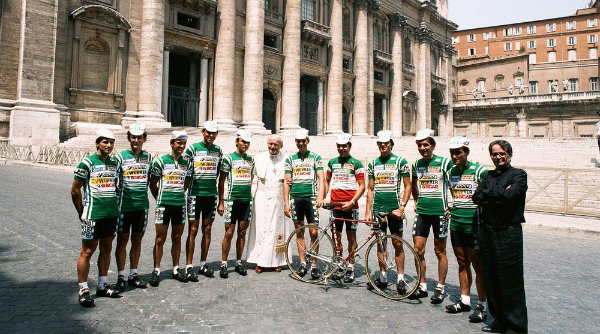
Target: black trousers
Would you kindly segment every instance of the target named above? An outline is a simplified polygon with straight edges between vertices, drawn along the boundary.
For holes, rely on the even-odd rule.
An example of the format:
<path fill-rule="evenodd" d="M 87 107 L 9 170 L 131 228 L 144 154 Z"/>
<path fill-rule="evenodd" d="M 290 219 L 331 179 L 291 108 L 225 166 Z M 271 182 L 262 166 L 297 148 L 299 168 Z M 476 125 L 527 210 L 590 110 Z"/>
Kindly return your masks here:
<path fill-rule="evenodd" d="M 521 225 L 507 227 L 505 230 L 491 230 L 485 226 L 481 226 L 479 237 L 480 241 L 480 252 L 485 288 L 490 312 L 494 317 L 499 325 L 509 333 L 527 333 L 528 325 L 524 283 L 523 252 L 523 235 Z"/>

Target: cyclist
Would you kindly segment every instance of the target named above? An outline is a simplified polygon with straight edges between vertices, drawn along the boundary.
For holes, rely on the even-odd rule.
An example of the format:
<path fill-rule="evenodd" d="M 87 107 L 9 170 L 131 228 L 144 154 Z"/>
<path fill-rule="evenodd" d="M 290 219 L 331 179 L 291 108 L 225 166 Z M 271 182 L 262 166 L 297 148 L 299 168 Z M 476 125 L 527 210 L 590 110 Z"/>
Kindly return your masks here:
<path fill-rule="evenodd" d="M 156 159 L 153 163 L 150 182 L 150 189 L 153 196 L 156 200 L 155 221 L 156 235 L 153 253 L 154 267 L 150 280 L 150 285 L 156 288 L 159 284 L 160 264 L 163 253 L 163 247 L 166 240 L 169 222 L 172 226 L 171 239 L 171 252 L 173 263 L 172 277 L 181 282 L 187 282 L 185 276 L 179 268 L 179 261 L 181 249 L 181 238 L 184 229 L 186 206 L 185 191 L 189 184 L 189 162 L 183 156 L 188 137 L 185 131 L 174 130 L 171 134 L 170 144 L 171 152 Z"/>
<path fill-rule="evenodd" d="M 130 271 L 127 282 L 129 286 L 137 288 L 146 288 L 146 282 L 142 280 L 138 274 L 138 267 L 141 250 L 142 239 L 146 229 L 149 205 L 148 196 L 149 171 L 152 164 L 152 156 L 142 148 L 147 138 L 146 125 L 139 123 L 133 123 L 126 134 L 131 148 L 123 151 L 114 156 L 120 164 L 119 175 L 120 211 L 117 230 L 117 244 L 115 255 L 118 271 L 118 279 L 113 288 L 122 293 L 126 287 L 125 274 L 125 266 L 127 251 L 127 244 L 131 233 L 130 266 Z"/>
<path fill-rule="evenodd" d="M 394 145 L 391 130 L 380 130 L 378 134 L 377 145 L 381 155 L 369 163 L 367 168 L 369 181 L 368 186 L 365 220 L 373 220 L 374 215 L 378 212 L 387 212 L 387 223 L 382 224 L 381 228 L 384 233 L 389 228 L 391 234 L 402 237 L 403 227 L 402 223 L 405 215 L 404 211 L 411 194 L 410 169 L 407 159 L 391 153 Z M 399 294 L 404 295 L 407 291 L 407 285 L 403 278 L 404 259 L 401 254 L 402 250 L 402 244 L 394 244 L 398 269 L 398 276 L 396 284 Z M 386 269 L 380 265 L 381 274 L 374 282 L 381 289 L 385 289 L 388 285 L 387 278 L 385 274 Z M 378 254 L 382 253 L 378 246 Z"/>
<path fill-rule="evenodd" d="M 320 155 L 308 150 L 308 145 L 310 141 L 307 129 L 298 129 L 295 134 L 295 141 L 298 152 L 288 157 L 285 163 L 285 181 L 283 185 L 284 201 L 284 211 L 287 217 L 291 217 L 296 228 L 302 226 L 306 220 L 306 224 L 318 224 L 319 220 L 317 209 L 321 207 L 323 201 L 325 188 L 324 181 L 323 162 Z M 301 249 L 307 247 L 303 236 L 297 236 L 301 264 L 298 273 L 301 276 L 307 275 L 307 270 L 306 259 Z M 311 277 L 317 280 L 320 276 L 318 268 L 314 265 L 311 269 Z M 309 229 L 311 240 L 315 239 L 318 233 L 317 229 Z"/>
<path fill-rule="evenodd" d="M 202 233 L 200 266 L 199 274 L 209 277 L 214 277 L 214 272 L 205 265 L 210 245 L 212 225 L 214 221 L 217 204 L 217 179 L 223 154 L 221 148 L 214 143 L 218 133 L 218 124 L 213 121 L 205 121 L 202 131 L 203 140 L 188 147 L 185 156 L 190 160 L 191 184 L 187 200 L 189 225 L 186 246 L 186 279 L 197 283 L 198 277 L 193 268 L 193 259 L 195 247 L 195 240 L 198 233 L 198 228 L 201 222 Z"/>
<path fill-rule="evenodd" d="M 447 173 L 453 162 L 449 159 L 432 154 L 436 144 L 433 129 L 423 129 L 418 131 L 415 138 L 419 153 L 423 157 L 414 162 L 412 168 L 412 193 L 415 204 L 416 215 L 413 225 L 413 235 L 414 247 L 420 258 L 422 276 L 420 286 L 409 298 L 415 299 L 422 298 L 427 296 L 425 248 L 429 232 L 433 227 L 434 241 L 434 250 L 438 260 L 438 283 L 431 300 L 431 304 L 440 304 L 445 297 L 444 285 L 448 267 L 446 252 L 446 242 L 448 227 L 448 222 L 445 214 L 447 190 Z"/>
<path fill-rule="evenodd" d="M 449 149 L 454 165 L 448 172 L 450 190 L 453 198 L 452 208 L 447 208 L 448 213 L 451 212 L 450 225 L 450 233 L 452 246 L 458 262 L 459 280 L 461 292 L 460 298 L 455 304 L 447 305 L 445 310 L 449 313 L 467 312 L 471 310 L 470 291 L 472 280 L 470 265 L 472 265 L 476 275 L 475 282 L 479 302 L 469 317 L 470 322 L 481 322 L 487 317 L 486 306 L 486 298 L 477 241 L 478 222 L 477 205 L 472 202 L 472 196 L 480 181 L 487 175 L 488 169 L 467 160 L 470 152 L 468 139 L 461 136 L 451 138 Z"/>
<path fill-rule="evenodd" d="M 240 129 L 237 133 L 236 144 L 236 151 L 229 154 L 224 157 L 221 167 L 221 174 L 219 178 L 219 200 L 218 211 L 219 215 L 224 216 L 225 232 L 222 244 L 222 262 L 220 268 L 220 278 L 228 278 L 227 261 L 236 224 L 238 222 L 236 246 L 236 262 L 235 271 L 242 276 L 247 276 L 247 271 L 242 262 L 242 255 L 245 244 L 245 238 L 247 229 L 251 218 L 252 198 L 252 180 L 254 165 L 254 159 L 246 153 L 250 145 L 252 139 L 250 133 Z M 224 183 L 227 178 L 227 202 L 224 201 Z"/>
<path fill-rule="evenodd" d="M 95 301 L 91 298 L 87 281 L 90 267 L 90 260 L 96 248 L 100 245 L 98 260 L 98 268 L 99 274 L 96 295 L 100 297 L 109 297 L 118 298 L 120 293 L 108 287 L 107 278 L 108 271 L 110 264 L 110 255 L 117 224 L 118 214 L 118 197 L 116 191 L 118 161 L 110 155 L 114 147 L 115 138 L 111 131 L 104 129 L 97 130 L 96 146 L 97 151 L 80 162 L 75 169 L 71 190 L 72 200 L 81 223 L 81 249 L 77 265 L 77 270 L 79 286 L 79 303 L 85 307 L 92 307 Z M 83 186 L 83 197 L 81 190 Z"/>
<path fill-rule="evenodd" d="M 329 160 L 326 176 L 326 187 L 323 193 L 327 194 L 327 188 L 331 189 L 331 194 L 330 198 L 332 203 L 342 203 L 342 208 L 331 210 L 330 219 L 339 218 L 351 219 L 358 220 L 358 200 L 363 194 L 365 190 L 364 171 L 363 164 L 357 159 L 351 156 L 350 152 L 352 145 L 350 134 L 343 133 L 337 136 L 336 144 L 339 157 Z M 356 237 L 356 232 L 358 223 L 352 222 L 346 222 L 346 232 L 348 243 L 348 249 L 349 253 L 355 251 L 357 246 Z M 351 258 L 343 280 L 346 284 L 354 281 L 354 258 Z M 343 249 L 341 241 L 341 234 L 344 225 L 342 221 L 336 221 L 336 237 L 338 242 L 337 246 L 342 253 Z"/>

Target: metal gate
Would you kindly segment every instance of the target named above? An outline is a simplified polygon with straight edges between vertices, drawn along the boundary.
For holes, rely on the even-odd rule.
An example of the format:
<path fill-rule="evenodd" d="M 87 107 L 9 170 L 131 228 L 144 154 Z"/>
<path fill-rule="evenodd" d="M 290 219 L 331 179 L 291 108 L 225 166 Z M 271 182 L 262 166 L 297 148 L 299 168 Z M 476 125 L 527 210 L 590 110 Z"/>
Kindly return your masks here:
<path fill-rule="evenodd" d="M 172 126 L 183 126 L 196 127 L 198 126 L 199 100 L 199 90 L 193 88 L 170 85 L 169 87 L 168 102 L 168 120 Z"/>

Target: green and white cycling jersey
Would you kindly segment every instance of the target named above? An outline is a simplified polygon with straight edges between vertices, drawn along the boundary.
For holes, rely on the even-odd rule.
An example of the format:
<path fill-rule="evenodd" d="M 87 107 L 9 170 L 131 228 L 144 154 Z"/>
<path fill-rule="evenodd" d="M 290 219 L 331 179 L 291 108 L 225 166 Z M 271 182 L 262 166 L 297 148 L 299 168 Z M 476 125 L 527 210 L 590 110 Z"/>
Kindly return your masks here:
<path fill-rule="evenodd" d="M 147 192 L 150 173 L 150 169 L 152 165 L 152 155 L 143 149 L 137 157 L 131 150 L 123 150 L 115 156 L 119 164 L 119 180 L 120 208 L 121 212 L 129 212 L 145 210 L 149 208 L 148 194 Z"/>
<path fill-rule="evenodd" d="M 182 156 L 175 162 L 173 155 L 167 154 L 162 156 L 154 161 L 150 177 L 158 179 L 158 194 L 156 200 L 157 206 L 186 206 L 185 189 L 185 181 L 189 174 L 188 165 L 189 167 L 189 161 Z"/>
<path fill-rule="evenodd" d="M 185 155 L 190 161 L 190 166 L 192 182 L 190 186 L 189 194 L 195 196 L 217 196 L 217 180 L 223 155 L 221 148 L 214 144 L 209 147 L 202 141 L 189 146 L 186 150 Z"/>
<path fill-rule="evenodd" d="M 468 233 L 473 233 L 473 217 L 476 215 L 477 205 L 473 203 L 472 198 L 473 194 L 478 186 L 479 182 L 487 175 L 488 169 L 472 162 L 467 162 L 464 172 L 454 165 L 448 172 L 448 179 L 451 192 L 453 199 L 453 204 L 451 212 L 451 219 L 450 230 Z"/>
<path fill-rule="evenodd" d="M 285 174 L 291 174 L 292 178 L 292 182 L 290 194 L 291 197 L 316 197 L 318 194 L 318 184 L 317 171 L 322 171 L 324 168 L 324 162 L 321 158 L 321 156 L 313 152 L 307 151 L 305 155 L 301 155 L 296 153 L 288 157 L 285 162 Z"/>
<path fill-rule="evenodd" d="M 76 167 L 74 173 L 74 180 L 84 182 L 83 189 L 83 212 L 80 218 L 87 220 L 95 220 L 105 218 L 117 217 L 119 213 L 118 208 L 117 184 L 119 163 L 114 157 L 108 157 L 104 162 L 99 154 L 95 153 L 83 159 Z"/>
<path fill-rule="evenodd" d="M 254 167 L 254 159 L 250 156 L 246 154 L 242 157 L 236 152 L 234 152 L 224 156 L 221 168 L 221 172 L 228 173 L 228 184 L 227 201 L 234 201 L 238 200 L 249 201 L 253 200 L 251 191 L 252 185 L 252 178 Z"/>
<path fill-rule="evenodd" d="M 410 177 L 410 166 L 407 160 L 392 153 L 392 154 L 386 157 L 379 157 L 371 161 L 368 165 L 368 174 L 369 180 L 374 180 L 374 198 L 372 206 L 373 212 L 390 212 L 399 208 L 399 204 L 402 200 L 403 190 L 403 183 L 402 178 L 406 177 Z"/>
<path fill-rule="evenodd" d="M 420 159 L 414 162 L 412 166 L 412 177 L 418 180 L 417 184 L 419 192 L 419 196 L 417 202 L 417 207 L 416 214 L 443 216 L 447 205 L 447 192 L 448 188 L 447 181 L 447 172 L 453 165 L 452 161 L 448 158 L 433 155 L 431 160 Z"/>

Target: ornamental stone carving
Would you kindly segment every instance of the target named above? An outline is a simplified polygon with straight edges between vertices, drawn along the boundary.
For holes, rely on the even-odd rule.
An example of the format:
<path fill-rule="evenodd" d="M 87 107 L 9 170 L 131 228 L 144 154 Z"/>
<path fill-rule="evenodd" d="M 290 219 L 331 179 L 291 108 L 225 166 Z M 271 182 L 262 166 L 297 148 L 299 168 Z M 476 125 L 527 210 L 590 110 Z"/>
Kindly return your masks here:
<path fill-rule="evenodd" d="M 420 27 L 416 29 L 414 33 L 416 40 L 422 43 L 428 43 L 433 44 L 434 40 L 434 35 L 432 30 L 428 28 L 424 27 Z"/>
<path fill-rule="evenodd" d="M 407 17 L 402 15 L 399 13 L 396 13 L 388 15 L 389 21 L 390 19 L 389 26 L 390 30 L 403 30 L 406 25 L 407 21 Z"/>
<path fill-rule="evenodd" d="M 307 45 L 303 45 L 302 56 L 305 60 L 306 59 L 318 62 L 319 60 L 319 49 L 314 47 L 311 47 Z"/>

